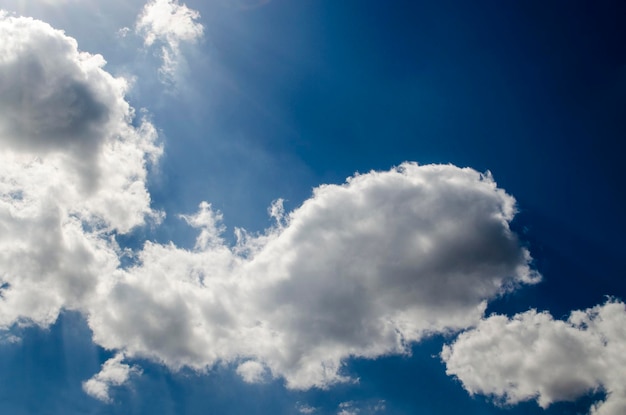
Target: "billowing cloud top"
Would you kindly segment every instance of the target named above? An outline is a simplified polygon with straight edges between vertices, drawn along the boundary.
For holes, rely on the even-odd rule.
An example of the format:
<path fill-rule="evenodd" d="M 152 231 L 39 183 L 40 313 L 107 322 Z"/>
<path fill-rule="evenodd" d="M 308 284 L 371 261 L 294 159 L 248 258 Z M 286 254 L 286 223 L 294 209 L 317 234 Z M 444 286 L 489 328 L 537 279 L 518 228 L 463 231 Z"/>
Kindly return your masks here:
<path fill-rule="evenodd" d="M 220 361 L 235 362 L 247 359 L 238 370 L 246 380 L 262 379 L 265 366 L 273 376 L 283 376 L 291 388 L 323 387 L 346 379 L 341 373 L 341 362 L 351 356 L 373 357 L 407 351 L 407 345 L 431 333 L 462 329 L 479 322 L 488 300 L 520 284 L 537 282 L 539 276 L 529 268 L 530 256 L 507 226 L 514 213 L 514 199 L 496 186 L 490 176 L 448 165 L 428 165 L 405 164 L 386 172 L 373 172 L 350 178 L 345 185 L 327 185 L 315 189 L 313 196 L 263 235 L 248 235 L 241 231 L 238 245 L 229 248 L 221 239 L 220 217 L 204 202 L 197 214 L 185 218 L 201 230 L 194 251 L 149 242 L 139 254 L 140 263 L 129 269 L 117 270 L 100 302 L 89 311 L 89 322 L 97 342 L 108 348 L 124 350 L 128 355 L 154 358 L 173 368 L 189 366 L 201 369 Z"/>
<path fill-rule="evenodd" d="M 0 325 L 5 327 L 24 319 L 43 325 L 53 322 L 62 307 L 80 307 L 96 290 L 98 278 L 118 267 L 116 248 L 107 238 L 113 232 L 124 233 L 143 223 L 147 217 L 159 217 L 150 207 L 150 198 L 145 185 L 147 173 L 146 162 L 157 159 L 161 151 L 155 144 L 156 136 L 153 125 L 142 121 L 137 128 L 132 125 L 133 111 L 124 98 L 126 81 L 113 77 L 102 69 L 103 57 L 78 51 L 76 41 L 38 20 L 11 17 L 1 14 L 0 19 L 0 114 L 0 277 L 3 287 L 0 309 Z"/>
<path fill-rule="evenodd" d="M 220 361 L 237 365 L 237 371 L 248 383 L 281 376 L 290 388 L 324 387 L 348 379 L 341 369 L 345 359 L 408 352 L 410 344 L 434 333 L 457 331 L 480 323 L 488 301 L 523 284 L 535 284 L 541 277 L 530 268 L 531 257 L 508 226 L 515 213 L 515 201 L 487 174 L 454 166 L 405 163 L 388 171 L 355 175 L 341 185 L 322 185 L 298 208 L 286 215 L 279 200 L 271 209 L 277 223 L 259 235 L 237 230 L 238 243 L 232 246 L 222 239 L 221 215 L 203 201 L 198 212 L 183 218 L 200 232 L 192 250 L 146 241 L 132 266 L 122 267 L 115 237 L 160 216 L 152 210 L 146 185 L 147 165 L 161 154 L 152 124 L 137 121 L 125 98 L 126 82 L 103 71 L 104 58 L 79 51 L 74 40 L 38 20 L 0 16 L 0 143 L 0 327 L 8 328 L 17 323 L 52 324 L 62 309 L 78 310 L 87 318 L 97 344 L 121 353 L 103 366 L 102 372 L 84 384 L 85 391 L 107 401 L 109 387 L 125 382 L 134 370 L 122 362 L 123 357 L 148 357 L 175 369 L 186 366 L 202 370 Z M 181 32 L 177 26 L 193 23 L 194 15 L 178 3 L 157 1 L 148 4 L 138 24 L 148 43 L 160 37 L 173 46 L 180 40 L 197 38 L 200 28 Z M 153 13 L 155 7 L 167 8 L 165 15 Z"/>
<path fill-rule="evenodd" d="M 444 347 L 442 357 L 447 365 L 447 373 L 458 378 L 469 393 L 490 395 L 505 403 L 511 404 L 534 399 L 543 409 L 558 401 L 572 401 L 588 393 L 603 390 L 606 394 L 606 399 L 595 404 L 591 409 L 591 415 L 618 415 L 626 413 L 626 387 L 624 381 L 626 333 L 626 306 L 622 302 L 611 300 L 605 304 L 581 311 L 573 311 L 567 321 L 554 320 L 547 312 L 539 313 L 533 309 L 510 318 L 500 315 L 494 315 L 482 321 L 475 329 L 461 334 L 451 346 Z"/>

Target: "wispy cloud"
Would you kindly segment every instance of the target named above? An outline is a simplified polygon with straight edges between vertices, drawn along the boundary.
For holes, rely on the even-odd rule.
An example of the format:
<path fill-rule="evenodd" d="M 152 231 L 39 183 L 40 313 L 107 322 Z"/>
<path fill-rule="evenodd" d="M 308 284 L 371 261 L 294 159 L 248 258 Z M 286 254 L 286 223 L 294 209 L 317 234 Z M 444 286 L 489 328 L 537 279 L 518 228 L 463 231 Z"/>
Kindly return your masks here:
<path fill-rule="evenodd" d="M 314 407 L 309 405 L 298 402 L 296 406 L 296 410 L 300 413 L 305 414 L 312 414 L 317 412 L 317 408 Z"/>
<path fill-rule="evenodd" d="M 343 402 L 338 405 L 337 415 L 373 415 L 382 412 L 384 412 L 386 408 L 386 404 L 384 400 L 366 400 L 364 401 L 349 401 Z"/>
<path fill-rule="evenodd" d="M 144 38 L 144 44 L 149 47 L 155 45 L 160 46 L 160 53 L 162 61 L 160 72 L 164 81 L 170 83 L 175 81 L 177 71 L 184 59 L 181 49 L 181 43 L 194 43 L 203 37 L 204 27 L 199 21 L 200 15 L 198 11 L 189 8 L 184 4 L 179 4 L 178 0 L 153 0 L 145 5 L 137 20 L 135 31 Z"/>

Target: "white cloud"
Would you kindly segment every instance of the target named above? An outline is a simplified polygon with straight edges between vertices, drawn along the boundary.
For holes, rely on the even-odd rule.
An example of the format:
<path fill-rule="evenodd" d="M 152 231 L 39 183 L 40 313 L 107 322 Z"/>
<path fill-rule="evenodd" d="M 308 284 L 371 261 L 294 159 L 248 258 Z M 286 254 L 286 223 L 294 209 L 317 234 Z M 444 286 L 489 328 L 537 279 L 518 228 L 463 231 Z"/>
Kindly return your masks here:
<path fill-rule="evenodd" d="M 386 402 L 383 400 L 366 400 L 364 401 L 351 401 L 343 402 L 338 405 L 338 415 L 347 415 L 370 414 L 375 414 L 386 410 Z"/>
<path fill-rule="evenodd" d="M 17 322 L 33 322 L 44 326 L 54 322 L 61 308 L 82 309 L 97 292 L 98 279 L 113 272 L 118 265 L 117 248 L 110 236 L 116 232 L 124 233 L 145 222 L 146 217 L 159 217 L 150 207 L 150 198 L 145 185 L 147 174 L 146 163 L 157 158 L 161 151 L 155 144 L 156 135 L 152 126 L 146 121 L 136 128 L 131 125 L 133 110 L 124 99 L 126 81 L 113 77 L 102 69 L 105 62 L 101 56 L 80 52 L 74 39 L 40 21 L 27 18 L 10 17 L 5 14 L 0 16 L 0 136 L 0 282 L 4 287 L 0 304 L 0 327 L 7 327 Z"/>
<path fill-rule="evenodd" d="M 105 402 L 110 402 L 111 400 L 109 393 L 111 387 L 123 385 L 130 379 L 131 374 L 138 374 L 141 372 L 135 367 L 130 367 L 129 365 L 122 363 L 124 356 L 120 353 L 108 360 L 102 366 L 101 371 L 88 380 L 83 383 L 83 389 L 86 393 L 95 398 Z"/>
<path fill-rule="evenodd" d="M 236 371 L 242 378 L 245 382 L 250 383 L 259 383 L 263 381 L 266 377 L 266 370 L 264 366 L 260 363 L 252 360 L 248 360 L 237 367 Z"/>
<path fill-rule="evenodd" d="M 299 413 L 306 414 L 312 414 L 316 412 L 317 412 L 317 408 L 313 407 L 309 405 L 298 402 L 296 405 L 296 409 Z"/>
<path fill-rule="evenodd" d="M 342 361 L 351 356 L 372 358 L 392 353 L 407 353 L 410 344 L 432 333 L 458 330 L 476 324 L 483 315 L 486 301 L 521 284 L 537 282 L 539 277 L 529 267 L 530 256 L 507 226 L 514 213 L 514 199 L 496 186 L 492 179 L 475 171 L 452 166 L 403 164 L 400 168 L 355 176 L 343 185 L 326 185 L 315 189 L 314 196 L 263 235 L 243 235 L 238 246 L 230 247 L 222 241 L 220 217 L 204 202 L 196 215 L 186 216 L 187 223 L 200 229 L 195 249 L 191 250 L 148 242 L 138 256 L 140 262 L 132 268 L 117 271 L 105 294 L 90 310 L 89 321 L 96 342 L 106 348 L 123 350 L 130 356 L 150 357 L 175 369 L 185 365 L 201 369 L 220 361 L 232 362 L 246 357 L 267 367 L 273 376 L 283 376 L 290 388 L 328 387 L 331 383 L 350 380 L 341 373 Z"/>
<path fill-rule="evenodd" d="M 269 209 L 277 224 L 258 236 L 238 229 L 239 243 L 230 247 L 222 237 L 221 215 L 203 202 L 198 213 L 182 217 L 200 232 L 192 251 L 172 245 L 147 242 L 137 254 L 137 264 L 121 268 L 115 237 L 160 216 L 151 209 L 146 185 L 147 163 L 160 155 L 154 128 L 147 120 L 134 128 L 132 109 L 125 100 L 126 82 L 103 71 L 104 58 L 78 51 L 75 40 L 37 20 L 1 16 L 0 21 L 0 143 L 0 287 L 0 327 L 31 323 L 45 326 L 55 321 L 61 308 L 77 310 L 88 319 L 95 343 L 129 357 L 147 357 L 175 369 L 187 366 L 201 371 L 219 362 L 242 363 L 237 370 L 248 381 L 260 381 L 265 375 L 284 378 L 289 388 L 324 387 L 350 379 L 342 372 L 343 361 L 351 357 L 373 358 L 394 353 L 409 353 L 410 344 L 434 333 L 460 330 L 479 323 L 489 300 L 520 285 L 536 283 L 540 278 L 530 267 L 531 257 L 508 227 L 515 213 L 515 200 L 496 185 L 491 176 L 449 165 L 418 166 L 409 162 L 385 172 L 372 172 L 349 178 L 344 185 L 321 185 L 298 209 L 286 214 L 279 200 Z M 146 6 L 140 27 L 145 27 L 148 44 L 160 39 L 171 45 L 198 37 L 200 32 L 177 27 L 193 23 L 195 14 L 176 3 L 157 1 Z M 94 395 L 106 397 L 106 387 L 114 382 L 105 369 L 84 387 Z M 166 14 L 151 9 L 165 6 Z M 121 358 L 110 366 L 121 367 Z"/>
<path fill-rule="evenodd" d="M 626 308 L 624 303 L 617 301 L 609 301 L 604 304 L 585 310 L 572 312 L 567 321 L 555 320 L 546 312 L 540 313 L 533 310 L 516 315 L 510 319 L 505 316 L 494 315 L 480 322 L 475 329 L 462 333 L 452 345 L 443 347 L 442 356 L 447 366 L 447 373 L 458 378 L 469 393 L 489 395 L 506 404 L 514 404 L 522 401 L 536 400 L 543 409 L 558 401 L 572 401 L 590 392 L 602 390 L 606 392 L 606 399 L 593 405 L 590 413 L 596 415 L 618 415 L 626 413 L 626 353 Z"/>
<path fill-rule="evenodd" d="M 356 407 L 355 406 L 353 401 L 349 401 L 347 402 L 343 402 L 338 405 L 339 409 L 339 410 L 336 415 L 356 415 L 360 413 L 360 409 Z"/>
<path fill-rule="evenodd" d="M 149 46 L 156 44 L 162 45 L 160 51 L 163 62 L 160 71 L 165 81 L 172 82 L 183 59 L 181 48 L 181 42 L 194 43 L 203 37 L 204 26 L 198 22 L 200 15 L 198 11 L 189 8 L 184 4 L 179 4 L 178 0 L 153 0 L 145 5 L 136 22 L 136 32 L 144 38 L 144 45 Z"/>

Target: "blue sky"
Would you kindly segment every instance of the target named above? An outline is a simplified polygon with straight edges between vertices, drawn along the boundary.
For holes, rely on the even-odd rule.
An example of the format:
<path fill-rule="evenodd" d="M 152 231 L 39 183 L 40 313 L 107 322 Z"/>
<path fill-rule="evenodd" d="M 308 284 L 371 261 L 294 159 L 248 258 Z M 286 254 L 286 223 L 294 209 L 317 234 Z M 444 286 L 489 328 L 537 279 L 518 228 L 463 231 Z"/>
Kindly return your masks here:
<path fill-rule="evenodd" d="M 459 414 L 622 414 L 626 411 L 625 366 L 626 328 L 622 153 L 626 127 L 626 9 L 618 2 L 470 2 L 254 0 L 0 1 L 0 220 L 0 412 L 15 414 Z"/>

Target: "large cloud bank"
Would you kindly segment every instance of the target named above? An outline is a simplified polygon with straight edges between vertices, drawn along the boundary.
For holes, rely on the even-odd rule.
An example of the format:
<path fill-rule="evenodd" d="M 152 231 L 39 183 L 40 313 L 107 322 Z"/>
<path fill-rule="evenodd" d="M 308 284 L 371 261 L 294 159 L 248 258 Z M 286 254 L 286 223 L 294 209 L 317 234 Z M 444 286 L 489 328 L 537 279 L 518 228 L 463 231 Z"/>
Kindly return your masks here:
<path fill-rule="evenodd" d="M 567 321 L 555 320 L 549 313 L 532 310 L 510 317 L 494 315 L 480 322 L 476 328 L 461 334 L 451 346 L 445 346 L 441 356 L 446 363 L 448 374 L 456 376 L 469 393 L 491 395 L 507 405 L 529 400 L 536 400 L 543 409 L 557 401 L 572 401 L 592 391 L 605 391 L 606 399 L 595 404 L 590 413 L 594 415 L 620 415 L 626 413 L 626 386 L 624 374 L 626 366 L 626 304 L 613 300 L 586 310 L 572 312 Z"/>
<path fill-rule="evenodd" d="M 103 366 L 102 372 L 84 384 L 86 392 L 108 401 L 110 387 L 123 383 L 135 370 L 122 362 L 122 356 L 150 358 L 176 370 L 184 366 L 204 370 L 219 362 L 237 365 L 237 371 L 246 381 L 257 382 L 272 377 L 283 377 L 290 388 L 324 387 L 347 379 L 341 364 L 348 357 L 374 357 L 394 353 L 408 353 L 410 344 L 434 333 L 455 331 L 479 324 L 489 300 L 522 284 L 536 283 L 540 276 L 530 268 L 531 257 L 508 226 L 515 213 L 515 200 L 498 187 L 490 175 L 450 165 L 403 164 L 388 171 L 355 175 L 341 185 L 322 185 L 298 208 L 286 215 L 279 200 L 271 208 L 277 224 L 259 235 L 237 230 L 238 244 L 230 245 L 222 239 L 221 215 L 203 201 L 198 212 L 183 218 L 199 232 L 194 250 L 148 241 L 135 255 L 134 265 L 123 267 L 115 237 L 160 216 L 151 209 L 146 185 L 147 165 L 161 154 L 152 124 L 133 120 L 133 111 L 124 98 L 126 82 L 103 71 L 103 57 L 78 51 L 75 40 L 39 21 L 2 15 L 0 22 L 0 143 L 0 327 L 9 328 L 15 324 L 53 324 L 62 308 L 79 311 L 88 319 L 95 343 L 121 353 Z"/>

